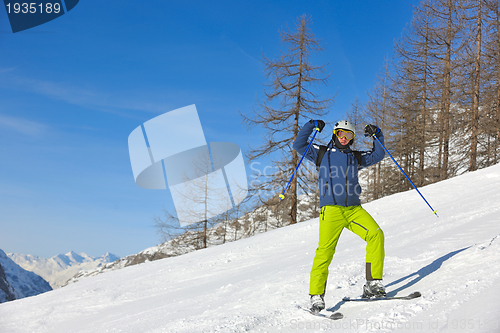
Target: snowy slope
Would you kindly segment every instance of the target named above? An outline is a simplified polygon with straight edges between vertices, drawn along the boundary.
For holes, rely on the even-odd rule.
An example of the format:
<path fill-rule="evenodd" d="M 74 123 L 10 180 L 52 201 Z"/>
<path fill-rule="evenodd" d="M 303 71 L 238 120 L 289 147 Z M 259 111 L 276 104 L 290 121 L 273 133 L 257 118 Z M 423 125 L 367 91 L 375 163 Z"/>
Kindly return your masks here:
<path fill-rule="evenodd" d="M 72 251 L 66 254 L 60 254 L 48 259 L 32 255 L 28 255 L 15 253 L 7 253 L 8 257 L 24 269 L 35 273 L 45 279 L 54 289 L 63 286 L 69 279 L 82 270 L 92 270 L 111 262 L 119 259 L 117 256 L 107 253 L 101 257 L 96 258 L 83 253 L 78 254 Z"/>
<path fill-rule="evenodd" d="M 37 296 L 0 304 L 0 332 L 238 332 L 242 331 L 285 332 L 334 330 L 344 332 L 500 332 L 500 269 L 500 164 L 423 188 L 420 190 L 437 210 L 440 216 L 436 218 L 415 191 L 397 194 L 364 205 L 384 229 L 386 237 L 386 260 L 384 281 L 390 295 L 401 295 L 418 290 L 424 296 L 412 301 L 391 301 L 366 304 L 341 302 L 342 297 L 360 295 L 364 281 L 364 242 L 348 231 L 343 232 L 331 267 L 326 299 L 328 309 L 344 312 L 344 320 L 330 321 L 312 316 L 295 306 L 307 304 L 309 273 L 318 237 L 318 222 L 314 220 L 275 230 L 253 237 L 184 255 L 133 266 L 84 279 L 77 283 Z"/>
<path fill-rule="evenodd" d="M 218 223 L 208 229 L 207 232 L 208 247 L 217 246 L 229 242 L 235 241 L 239 239 L 251 237 L 257 234 L 266 232 L 269 230 L 278 228 L 283 226 L 282 217 L 267 206 L 262 206 L 243 215 L 236 219 L 232 219 Z M 101 265 L 94 269 L 88 270 L 81 270 L 64 284 L 65 285 L 77 282 L 88 277 L 106 273 L 113 270 L 121 269 L 125 267 L 185 254 L 197 250 L 193 243 L 180 247 L 176 244 L 183 242 L 178 238 L 174 238 L 159 245 L 148 248 L 136 254 L 123 257 L 116 261 Z M 306 195 L 299 196 L 298 217 L 298 221 L 302 222 L 315 216 L 319 215 L 319 202 L 315 206 L 312 202 L 313 198 Z M 180 237 L 188 237 L 199 238 L 200 236 L 199 231 L 188 231 Z"/>

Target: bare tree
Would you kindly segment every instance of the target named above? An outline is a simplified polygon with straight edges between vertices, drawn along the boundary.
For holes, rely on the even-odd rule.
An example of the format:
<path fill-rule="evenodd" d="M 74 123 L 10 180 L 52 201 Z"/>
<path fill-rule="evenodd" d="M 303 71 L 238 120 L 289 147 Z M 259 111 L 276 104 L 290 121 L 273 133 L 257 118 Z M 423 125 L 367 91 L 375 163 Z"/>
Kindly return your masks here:
<path fill-rule="evenodd" d="M 298 164 L 299 158 L 296 151 L 292 149 L 292 144 L 300 130 L 299 126 L 300 122 L 312 117 L 320 117 L 325 115 L 332 102 L 333 98 L 319 99 L 313 88 L 319 84 L 326 84 L 328 76 L 325 72 L 325 66 L 315 66 L 310 63 L 311 52 L 318 52 L 324 50 L 319 41 L 310 30 L 311 18 L 304 14 L 296 21 L 296 28 L 293 32 L 287 29 L 280 31 L 281 42 L 287 46 L 287 50 L 275 59 L 270 59 L 264 56 L 263 61 L 265 68 L 265 73 L 270 82 L 265 93 L 265 100 L 260 103 L 252 118 L 242 114 L 243 120 L 249 127 L 256 126 L 262 126 L 266 132 L 265 142 L 259 147 L 251 149 L 247 156 L 250 161 L 279 152 L 283 155 L 270 161 L 273 166 L 274 174 L 268 175 L 269 179 L 261 181 L 258 190 L 276 193 L 278 189 L 283 189 L 289 177 Z M 298 184 L 302 180 L 300 174 L 294 178 L 288 191 L 290 209 L 289 213 L 291 225 L 297 222 L 297 206 Z"/>
<path fill-rule="evenodd" d="M 476 50 L 474 60 L 474 69 L 473 92 L 473 100 L 471 120 L 471 142 L 470 163 L 469 170 L 473 171 L 477 169 L 477 155 L 479 115 L 480 91 L 481 68 L 482 56 L 482 0 L 478 0 L 476 1 L 475 11 L 476 25 L 474 33 L 475 37 Z"/>
<path fill-rule="evenodd" d="M 368 93 L 365 121 L 379 124 L 386 135 L 386 145 L 401 165 L 404 170 L 417 185 L 424 185 L 483 167 L 498 163 L 500 152 L 500 23 L 499 0 L 424 0 L 415 9 L 412 21 L 395 45 L 395 58 L 389 75 L 382 75 L 377 78 L 374 88 Z M 365 197 L 372 199 L 397 191 L 408 189 L 409 185 L 403 177 L 394 175 L 394 168 L 391 163 L 385 167 L 381 166 L 379 175 L 372 169 L 368 178 L 370 189 Z M 378 187 L 380 181 L 384 187 Z M 384 120 L 381 126 L 381 116 Z"/>
<path fill-rule="evenodd" d="M 484 49 L 483 66 L 484 80 L 485 82 L 482 88 L 483 103 L 481 103 L 483 108 L 482 117 L 479 121 L 481 127 L 486 138 L 483 167 L 498 163 L 499 158 L 500 138 L 500 17 L 499 0 L 486 0 L 484 3 L 484 41 L 483 45 Z"/>
<path fill-rule="evenodd" d="M 439 156 L 441 173 L 440 180 L 447 179 L 450 175 L 450 142 L 452 134 L 452 124 L 455 111 L 452 106 L 454 101 L 457 97 L 457 76 L 456 69 L 462 65 L 457 58 L 460 51 L 463 47 L 464 21 L 463 13 L 462 9 L 464 5 L 464 0 L 437 0 L 426 5 L 435 18 L 436 22 L 433 28 L 435 35 L 435 44 L 438 49 L 434 56 L 442 63 L 437 69 L 437 81 L 438 79 L 437 89 L 439 89 L 441 102 L 439 116 L 440 125 L 439 136 Z"/>
<path fill-rule="evenodd" d="M 423 2 L 421 7 L 415 8 L 413 17 L 410 24 L 403 34 L 401 39 L 397 42 L 395 48 L 397 56 L 400 60 L 397 66 L 399 69 L 398 74 L 405 77 L 407 81 L 410 81 L 408 87 L 413 90 L 416 101 L 414 112 L 415 113 L 414 122 L 411 127 L 415 128 L 412 134 L 413 145 L 417 151 L 411 153 L 416 154 L 413 160 L 416 164 L 411 167 L 415 170 L 414 175 L 414 182 L 418 185 L 424 185 L 430 176 L 426 168 L 426 151 L 432 143 L 428 141 L 432 132 L 431 128 L 432 116 L 430 111 L 433 106 L 438 103 L 435 98 L 436 94 L 436 70 L 438 67 L 435 58 L 438 47 L 436 40 L 436 33 L 434 27 L 436 24 L 436 19 L 430 7 L 431 2 L 428 0 Z"/>
<path fill-rule="evenodd" d="M 390 126 L 389 121 L 391 112 L 393 119 L 400 110 L 399 108 L 393 109 L 391 104 L 393 100 L 394 89 L 391 86 L 393 80 L 390 65 L 390 59 L 386 58 L 379 74 L 377 74 L 374 87 L 368 93 L 368 100 L 362 114 L 363 124 L 369 123 L 378 125 L 386 135 L 386 146 L 394 145 L 396 136 L 392 135 L 394 130 Z M 364 171 L 368 178 L 370 186 L 367 188 L 368 192 L 365 197 L 369 200 L 377 199 L 390 193 L 395 189 L 396 184 L 387 180 L 395 180 L 399 179 L 399 174 L 395 177 L 391 177 L 387 174 L 383 174 L 382 170 L 386 169 L 386 163 L 384 161 Z M 371 148 L 372 142 L 370 142 L 367 148 Z M 360 133 L 363 133 L 363 129 L 360 127 Z"/>
<path fill-rule="evenodd" d="M 168 241 L 182 230 L 195 249 L 206 248 L 209 244 L 208 230 L 226 216 L 228 211 L 233 208 L 226 183 L 220 170 L 214 170 L 214 165 L 221 165 L 220 161 L 214 161 L 214 156 L 210 154 L 208 146 L 197 148 L 197 151 L 189 151 L 184 153 L 184 158 L 180 158 L 186 165 L 181 169 L 177 166 L 170 169 L 170 165 L 179 161 L 170 161 L 165 163 L 167 175 L 172 182 L 170 189 L 176 205 L 177 218 L 170 212 L 164 210 L 164 221 L 160 217 L 155 218 L 155 224 L 160 232 Z M 187 225 L 183 227 L 178 225 L 179 221 Z"/>

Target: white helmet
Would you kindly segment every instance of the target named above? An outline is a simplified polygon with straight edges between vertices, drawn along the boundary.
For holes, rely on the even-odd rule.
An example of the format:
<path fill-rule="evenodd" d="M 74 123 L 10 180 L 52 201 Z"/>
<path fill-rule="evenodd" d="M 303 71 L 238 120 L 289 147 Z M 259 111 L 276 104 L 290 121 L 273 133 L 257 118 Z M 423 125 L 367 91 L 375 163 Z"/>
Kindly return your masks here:
<path fill-rule="evenodd" d="M 355 130 L 354 126 L 348 121 L 346 120 L 342 120 L 335 123 L 334 128 L 333 130 L 335 131 L 337 129 L 342 129 L 353 132 L 355 135 Z"/>

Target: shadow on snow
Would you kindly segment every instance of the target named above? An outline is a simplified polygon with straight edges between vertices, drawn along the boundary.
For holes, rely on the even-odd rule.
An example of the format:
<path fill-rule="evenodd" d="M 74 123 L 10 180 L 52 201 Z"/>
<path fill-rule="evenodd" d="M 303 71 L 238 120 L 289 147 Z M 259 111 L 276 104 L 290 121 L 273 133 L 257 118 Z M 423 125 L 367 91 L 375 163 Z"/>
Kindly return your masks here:
<path fill-rule="evenodd" d="M 461 252 L 470 248 L 471 246 L 465 248 L 451 252 L 433 261 L 433 262 L 426 266 L 413 273 L 401 278 L 386 285 L 388 287 L 396 285 L 408 279 L 410 279 L 416 276 L 417 277 L 408 282 L 404 285 L 392 291 L 388 292 L 389 297 L 396 296 L 399 292 L 404 290 L 414 285 L 419 282 L 424 278 L 437 271 L 442 265 L 446 261 L 457 254 Z M 345 301 L 339 301 L 336 305 L 326 310 L 334 312 L 339 310 L 342 305 L 346 303 Z"/>
<path fill-rule="evenodd" d="M 397 293 L 410 287 L 421 281 L 422 279 L 435 272 L 440 268 L 444 262 L 459 253 L 470 248 L 470 246 L 465 248 L 451 252 L 435 260 L 428 265 L 422 268 L 416 272 L 401 278 L 386 285 L 387 288 L 391 286 L 396 285 L 408 279 L 418 276 L 418 277 L 410 281 L 404 285 L 388 293 L 388 296 L 395 296 Z"/>

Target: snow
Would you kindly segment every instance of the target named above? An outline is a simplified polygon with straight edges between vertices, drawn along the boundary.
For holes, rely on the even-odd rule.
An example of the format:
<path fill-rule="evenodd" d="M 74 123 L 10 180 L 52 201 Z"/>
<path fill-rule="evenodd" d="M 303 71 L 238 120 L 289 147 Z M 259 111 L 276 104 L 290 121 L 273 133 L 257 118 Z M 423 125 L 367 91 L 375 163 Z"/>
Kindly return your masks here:
<path fill-rule="evenodd" d="M 345 332 L 500 332 L 500 225 L 500 165 L 491 167 L 421 188 L 421 192 L 438 212 L 438 219 L 414 190 L 379 199 L 364 206 L 383 228 L 386 238 L 386 257 L 384 281 L 389 295 L 405 295 L 419 290 L 423 297 L 410 301 L 387 301 L 367 303 L 346 303 L 340 300 L 345 296 L 360 296 L 364 282 L 364 242 L 347 230 L 342 234 L 330 271 L 325 301 L 328 309 L 343 312 L 344 319 L 336 321 L 314 317 L 296 307 L 308 305 L 309 274 L 318 238 L 318 220 L 312 220 L 230 243 L 182 255 L 128 267 L 87 278 L 66 287 L 35 296 L 0 304 L 0 332 L 238 332 L 242 331 L 263 332 L 310 332 L 334 330 Z"/>

